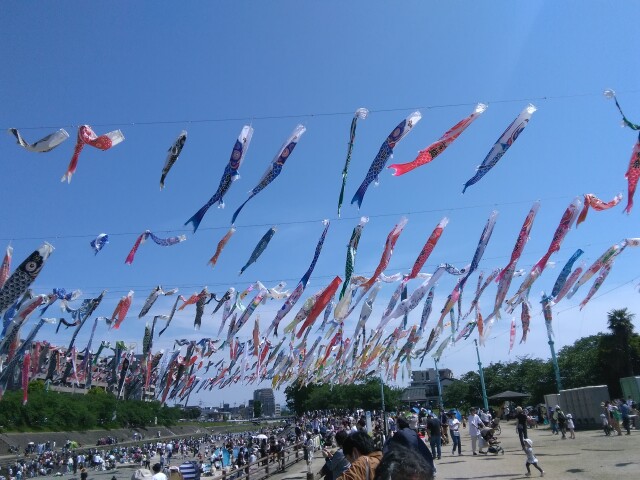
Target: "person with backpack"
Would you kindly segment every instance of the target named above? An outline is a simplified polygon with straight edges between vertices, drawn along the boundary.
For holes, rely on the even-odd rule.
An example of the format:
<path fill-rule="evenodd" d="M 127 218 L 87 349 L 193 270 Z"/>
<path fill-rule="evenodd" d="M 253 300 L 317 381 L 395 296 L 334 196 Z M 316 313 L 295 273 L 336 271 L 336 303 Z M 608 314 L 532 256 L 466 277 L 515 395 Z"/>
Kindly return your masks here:
<path fill-rule="evenodd" d="M 557 420 L 559 430 L 562 436 L 562 439 L 566 439 L 567 422 L 565 413 L 564 413 L 559 405 L 556 405 L 554 414 Z"/>

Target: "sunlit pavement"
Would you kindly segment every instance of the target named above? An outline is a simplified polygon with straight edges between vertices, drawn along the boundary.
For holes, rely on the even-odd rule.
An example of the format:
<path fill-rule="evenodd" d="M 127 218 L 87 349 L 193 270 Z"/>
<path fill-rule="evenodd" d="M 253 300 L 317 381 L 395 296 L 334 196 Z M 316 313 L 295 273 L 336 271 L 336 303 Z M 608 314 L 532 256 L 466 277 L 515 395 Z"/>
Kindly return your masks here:
<path fill-rule="evenodd" d="M 548 428 L 529 429 L 529 436 L 533 441 L 534 452 L 547 478 L 572 479 L 601 479 L 638 478 L 640 459 L 637 452 L 640 448 L 640 431 L 632 430 L 631 435 L 613 436 L 608 437 L 600 430 L 577 431 L 575 440 L 568 439 L 563 440 L 560 435 L 553 435 Z M 450 445 L 442 445 L 442 460 L 436 460 L 437 479 L 465 480 L 470 479 L 497 478 L 507 480 L 525 478 L 525 454 L 521 449 L 514 423 L 502 423 L 502 433 L 499 438 L 506 454 L 471 455 L 470 441 L 467 429 L 462 432 L 462 456 L 452 455 Z M 114 470 L 106 471 L 89 471 L 89 479 L 108 480 L 115 476 L 117 480 L 129 480 L 137 467 L 133 466 L 120 466 Z M 283 472 L 270 476 L 275 480 L 298 480 L 307 478 L 307 465 L 305 461 L 300 461 Z M 316 452 L 311 468 L 312 473 L 318 474 L 324 462 L 320 452 Z M 79 471 L 77 475 L 73 475 L 38 477 L 42 479 L 79 479 Z M 532 468 L 532 477 L 540 476 L 538 471 Z"/>

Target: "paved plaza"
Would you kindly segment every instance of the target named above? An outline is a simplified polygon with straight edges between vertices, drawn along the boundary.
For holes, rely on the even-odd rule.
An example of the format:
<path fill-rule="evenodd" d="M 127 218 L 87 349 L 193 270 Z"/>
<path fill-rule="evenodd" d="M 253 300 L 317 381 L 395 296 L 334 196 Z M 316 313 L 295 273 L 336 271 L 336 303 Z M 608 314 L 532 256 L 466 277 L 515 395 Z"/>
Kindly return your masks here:
<path fill-rule="evenodd" d="M 529 429 L 529 437 L 534 441 L 534 451 L 547 478 L 570 479 L 602 479 L 638 478 L 640 463 L 638 452 L 640 448 L 640 432 L 633 430 L 630 436 L 625 435 L 606 437 L 601 430 L 577 431 L 575 440 L 568 439 L 564 440 L 558 435 L 552 435 L 548 428 Z M 472 456 L 470 448 L 470 441 L 466 428 L 462 435 L 463 456 L 451 455 L 450 446 L 443 446 L 441 460 L 436 462 L 437 470 L 437 479 L 448 479 L 455 480 L 496 478 L 506 480 L 525 479 L 525 453 L 521 450 L 514 423 L 503 423 L 500 438 L 505 454 Z M 115 474 L 116 480 L 128 480 L 136 469 L 131 466 L 119 467 L 115 470 L 100 472 L 90 471 L 89 480 L 110 480 Z M 276 480 L 298 480 L 307 478 L 307 465 L 303 460 L 284 471 L 269 478 Z M 323 462 L 320 452 L 316 452 L 312 465 L 312 472 L 320 472 Z M 72 480 L 80 477 L 66 475 L 61 478 Z M 532 468 L 532 477 L 539 476 L 538 471 Z M 39 477 L 43 479 L 60 479 L 61 477 Z"/>

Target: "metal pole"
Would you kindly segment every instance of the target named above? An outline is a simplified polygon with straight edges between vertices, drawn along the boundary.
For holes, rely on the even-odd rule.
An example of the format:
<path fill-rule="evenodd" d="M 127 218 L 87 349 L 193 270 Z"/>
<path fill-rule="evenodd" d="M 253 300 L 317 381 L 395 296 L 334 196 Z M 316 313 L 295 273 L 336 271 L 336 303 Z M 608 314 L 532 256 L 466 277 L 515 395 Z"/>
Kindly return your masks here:
<path fill-rule="evenodd" d="M 551 326 L 552 318 L 551 302 L 551 298 L 547 296 L 543 292 L 543 297 L 541 302 L 543 307 L 543 314 L 545 321 L 547 329 L 548 339 L 548 343 L 550 347 L 551 355 L 555 373 L 558 395 L 563 388 L 561 381 L 560 373 L 554 346 L 554 342 L 552 336 L 553 335 Z"/>
<path fill-rule="evenodd" d="M 439 406 L 441 413 L 443 409 L 444 408 L 442 394 L 442 388 L 441 384 L 439 371 L 438 366 L 438 361 L 436 357 L 434 357 L 434 359 L 436 374 L 437 383 L 438 391 Z"/>
<path fill-rule="evenodd" d="M 485 385 L 483 372 L 482 365 L 480 358 L 477 340 L 474 339 L 478 361 L 480 379 L 483 399 L 484 408 L 488 410 L 489 407 L 488 402 Z"/>
<path fill-rule="evenodd" d="M 385 410 L 384 389 L 384 383 L 382 373 L 380 374 L 381 394 L 381 403 L 382 411 L 383 431 L 383 435 L 386 437 L 388 433 L 387 430 L 387 426 Z"/>
<path fill-rule="evenodd" d="M 563 389 L 561 381 L 560 373 L 554 346 L 554 342 L 552 339 L 550 334 L 548 333 L 549 340 L 548 343 L 550 347 L 553 365 L 554 367 L 556 381 L 558 393 Z"/>

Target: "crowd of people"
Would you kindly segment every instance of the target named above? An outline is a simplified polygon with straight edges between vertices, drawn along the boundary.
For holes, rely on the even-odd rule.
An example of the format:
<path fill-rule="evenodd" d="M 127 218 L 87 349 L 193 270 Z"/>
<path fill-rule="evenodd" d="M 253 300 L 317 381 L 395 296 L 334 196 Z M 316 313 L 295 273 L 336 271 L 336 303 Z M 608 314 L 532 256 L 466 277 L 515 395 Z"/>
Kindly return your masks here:
<path fill-rule="evenodd" d="M 80 475 L 81 480 L 86 480 L 89 470 L 107 470 L 125 464 L 138 466 L 136 480 L 146 480 L 146 475 L 155 480 L 194 480 L 203 475 L 212 475 L 225 471 L 230 478 L 257 469 L 283 470 L 292 455 L 301 455 L 310 463 L 315 451 L 321 451 L 326 461 L 320 473 L 326 480 L 363 480 L 407 478 L 418 480 L 433 478 L 438 460 L 451 448 L 451 455 L 483 455 L 504 453 L 498 435 L 500 431 L 499 416 L 494 410 L 471 408 L 466 416 L 455 409 L 434 411 L 423 408 L 416 408 L 406 414 L 382 416 L 381 412 L 348 411 L 310 412 L 287 425 L 274 426 L 237 433 L 212 434 L 167 440 L 160 439 L 132 445 L 120 445 L 115 438 L 91 449 L 76 449 L 68 442 L 58 450 L 52 442 L 35 445 L 28 454 L 6 466 L 0 473 L 0 480 L 21 480 L 42 475 Z M 526 457 L 525 468 L 529 476 L 531 466 L 544 473 L 533 451 L 533 442 L 527 432 L 539 422 L 548 423 L 552 433 L 568 439 L 575 439 L 575 425 L 572 414 L 564 412 L 559 404 L 543 410 L 515 407 L 511 413 L 522 450 Z M 636 405 L 630 400 L 602 401 L 600 415 L 605 435 L 631 433 L 631 421 Z"/>

